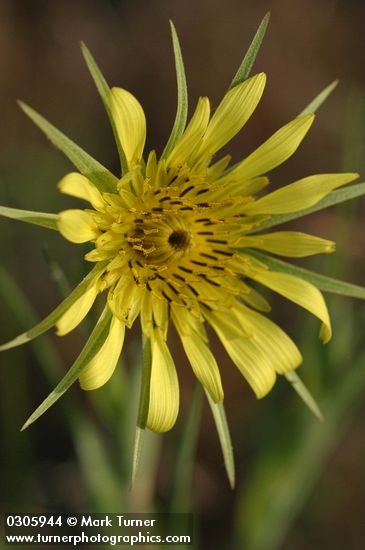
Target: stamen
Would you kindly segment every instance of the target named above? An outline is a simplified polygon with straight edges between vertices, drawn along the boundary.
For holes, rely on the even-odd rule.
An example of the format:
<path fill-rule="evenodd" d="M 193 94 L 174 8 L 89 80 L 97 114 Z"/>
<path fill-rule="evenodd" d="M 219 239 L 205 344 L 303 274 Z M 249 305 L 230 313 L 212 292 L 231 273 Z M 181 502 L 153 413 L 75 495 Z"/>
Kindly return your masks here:
<path fill-rule="evenodd" d="M 190 185 L 190 186 L 186 188 L 186 189 L 181 192 L 179 196 L 182 197 L 186 195 L 184 194 L 186 194 L 193 189 L 194 189 L 194 185 Z"/>

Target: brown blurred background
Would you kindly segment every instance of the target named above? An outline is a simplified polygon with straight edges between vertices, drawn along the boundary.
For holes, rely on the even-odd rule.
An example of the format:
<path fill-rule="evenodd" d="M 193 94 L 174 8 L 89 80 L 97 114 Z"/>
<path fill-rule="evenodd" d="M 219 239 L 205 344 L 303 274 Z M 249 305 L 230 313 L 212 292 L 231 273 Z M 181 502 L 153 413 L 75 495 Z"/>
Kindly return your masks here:
<path fill-rule="evenodd" d="M 271 22 L 254 70 L 267 72 L 268 84 L 262 101 L 248 125 L 227 148 L 237 161 L 302 110 L 317 93 L 334 79 L 341 79 L 338 88 L 320 110 L 315 125 L 296 155 L 272 175 L 273 185 L 283 185 L 312 173 L 348 170 L 364 174 L 365 110 L 364 30 L 365 4 L 359 0 L 246 1 L 238 0 L 134 0 L 0 0 L 0 204 L 19 208 L 56 212 L 75 203 L 57 193 L 56 184 L 71 167 L 15 105 L 17 97 L 23 99 L 103 163 L 118 173 L 118 159 L 107 119 L 78 47 L 81 39 L 87 44 L 111 85 L 120 85 L 135 94 L 145 108 L 148 124 L 147 149 L 154 148 L 161 153 L 174 120 L 176 104 L 175 74 L 168 19 L 175 23 L 182 47 L 189 89 L 190 114 L 199 96 L 207 94 L 216 107 L 233 77 L 263 15 L 271 9 Z M 39 368 L 39 360 L 30 348 L 4 353 L 1 376 L 3 500 L 2 511 L 83 510 L 90 505 L 76 458 L 75 446 L 58 404 L 27 433 L 19 434 L 19 426 L 49 390 L 49 384 Z M 242 546 L 240 507 L 262 439 L 271 436 L 271 445 L 276 446 L 270 423 L 271 414 L 282 408 L 292 411 L 292 397 L 281 383 L 265 401 L 257 402 L 238 373 L 213 342 L 222 363 L 226 397 L 226 406 L 235 449 L 238 473 L 238 488 L 235 493 L 228 488 L 213 422 L 205 408 L 194 473 L 191 507 L 200 519 L 201 549 L 239 548 L 264 550 L 270 546 Z M 364 407 L 359 406 L 344 435 L 335 441 L 324 471 L 295 518 L 288 520 L 288 532 L 277 547 L 284 550 L 365 549 L 365 462 Z M 60 291 L 50 275 L 49 258 L 60 263 L 72 287 L 86 268 L 80 268 L 80 251 L 51 232 L 7 220 L 0 220 L 1 263 L 31 302 L 38 316 L 46 314 L 60 300 Z M 337 261 L 325 258 L 303 264 L 352 281 L 365 285 L 363 200 L 342 211 L 332 209 L 291 226 L 337 241 L 344 254 Z M 182 356 L 178 370 L 182 381 L 182 410 L 176 431 L 166 435 L 152 507 L 165 510 L 174 463 L 173 449 L 190 408 L 192 377 Z M 306 313 L 273 298 L 274 317 L 297 341 L 304 339 Z M 65 370 L 76 355 L 84 338 L 81 332 L 61 341 L 51 336 Z M 19 323 L 5 302 L 0 314 L 2 342 L 20 331 Z M 112 439 L 114 429 L 103 420 L 95 419 L 89 401 L 75 388 L 76 397 L 106 439 Z M 365 326 L 355 322 L 356 339 L 351 353 L 360 354 Z M 322 344 L 315 342 L 316 352 L 308 351 L 308 370 L 321 367 L 309 364 Z M 125 352 L 127 367 L 134 363 L 134 347 Z M 337 328 L 339 333 L 348 320 L 339 312 Z M 349 315 L 355 315 L 362 305 L 351 305 Z M 309 332 L 318 328 L 312 319 Z M 285 426 L 277 439 L 285 439 Z M 345 377 L 353 360 L 349 357 Z"/>

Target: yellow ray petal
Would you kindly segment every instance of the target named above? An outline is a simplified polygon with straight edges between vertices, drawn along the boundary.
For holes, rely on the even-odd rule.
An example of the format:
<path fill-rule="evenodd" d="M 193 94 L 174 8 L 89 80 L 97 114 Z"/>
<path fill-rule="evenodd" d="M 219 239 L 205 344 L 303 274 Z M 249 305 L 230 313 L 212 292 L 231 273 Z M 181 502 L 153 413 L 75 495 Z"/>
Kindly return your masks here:
<path fill-rule="evenodd" d="M 201 97 L 198 101 L 196 109 L 192 118 L 181 138 L 168 157 L 166 163 L 167 166 L 179 166 L 185 163 L 193 163 L 197 149 L 207 128 L 210 114 L 210 105 L 208 97 Z"/>
<path fill-rule="evenodd" d="M 84 318 L 92 307 L 98 293 L 99 285 L 99 276 L 97 276 L 90 284 L 83 295 L 73 303 L 71 307 L 61 317 L 56 324 L 56 335 L 62 336 L 73 330 Z"/>
<path fill-rule="evenodd" d="M 120 278 L 116 286 L 109 291 L 108 296 L 108 303 L 111 310 L 115 316 L 116 316 L 130 328 L 138 315 L 139 315 L 141 308 L 142 300 L 145 292 L 141 287 L 137 286 L 129 270 L 127 270 Z"/>
<path fill-rule="evenodd" d="M 58 222 L 57 221 L 58 228 L 63 237 L 74 243 L 82 243 L 96 239 L 100 232 L 91 215 L 86 212 L 87 211 L 76 209 L 69 209 L 71 210 L 66 210 L 59 213 Z"/>
<path fill-rule="evenodd" d="M 219 369 L 213 354 L 210 350 L 204 328 L 202 323 L 197 320 L 189 313 L 172 307 L 172 318 L 179 335 L 185 351 L 195 375 L 203 386 L 208 392 L 215 403 L 222 402 L 224 396 Z"/>
<path fill-rule="evenodd" d="M 151 342 L 152 362 L 150 384 L 150 394 L 148 415 L 146 425 L 151 430 L 158 432 L 164 432 L 170 430 L 175 423 L 179 408 L 179 386 L 175 366 L 167 345 L 163 338 L 159 329 L 155 329 L 151 336 Z"/>
<path fill-rule="evenodd" d="M 235 246 L 239 247 L 242 246 L 265 250 L 279 255 L 291 257 L 302 257 L 324 253 L 330 253 L 335 251 L 335 243 L 315 236 L 299 232 L 289 231 L 282 231 L 280 232 L 274 232 L 267 234 L 261 234 L 254 237 L 246 236 L 242 237 Z"/>
<path fill-rule="evenodd" d="M 267 313 L 271 311 L 271 307 L 269 303 L 264 296 L 263 296 L 257 291 L 253 288 L 245 283 L 246 288 L 247 286 L 248 294 L 241 294 L 240 299 L 248 305 L 253 308 Z"/>
<path fill-rule="evenodd" d="M 96 187 L 92 184 L 88 178 L 76 172 L 73 172 L 68 174 L 59 182 L 58 187 L 61 192 L 77 198 L 83 199 L 91 203 L 94 208 L 98 210 L 103 208 L 105 204 L 100 193 Z"/>
<path fill-rule="evenodd" d="M 230 171 L 228 174 L 217 181 L 217 183 L 220 187 L 216 190 L 212 190 L 209 194 L 209 200 L 216 200 L 240 197 L 246 197 L 258 193 L 269 184 L 269 179 L 265 177 L 259 177 L 245 180 L 245 179 L 236 178 Z"/>
<path fill-rule="evenodd" d="M 129 92 L 121 88 L 113 87 L 110 93 L 110 104 L 112 116 L 113 117 L 119 139 L 124 151 L 129 167 L 131 167 L 141 160 L 146 137 L 146 121 L 143 109 L 137 99 Z"/>
<path fill-rule="evenodd" d="M 310 283 L 290 274 L 265 270 L 259 271 L 257 270 L 251 277 L 292 301 L 296 303 L 316 316 L 322 321 L 322 327 L 320 333 L 321 340 L 326 343 L 331 339 L 331 325 L 327 307 L 322 294 L 315 286 Z"/>
<path fill-rule="evenodd" d="M 257 343 L 264 354 L 266 354 L 272 366 L 278 374 L 284 374 L 298 367 L 302 361 L 302 357 L 300 352 L 295 344 L 287 334 L 278 326 L 266 317 L 241 304 L 239 304 L 233 309 L 233 313 L 240 324 L 253 332 L 253 338 Z"/>
<path fill-rule="evenodd" d="M 264 174 L 281 164 L 285 161 L 296 151 L 312 124 L 314 119 L 314 114 L 303 115 L 298 117 L 281 128 L 276 132 L 233 170 L 231 176 L 238 176 L 242 178 L 250 178 Z"/>
<path fill-rule="evenodd" d="M 281 214 L 295 212 L 313 206 L 334 189 L 352 181 L 358 177 L 358 173 L 344 173 L 342 174 L 321 174 L 309 176 L 277 190 L 269 194 L 258 200 L 248 204 L 242 208 L 242 212 L 246 214 Z"/>
<path fill-rule="evenodd" d="M 113 373 L 117 364 L 123 346 L 125 331 L 125 326 L 115 315 L 112 319 L 108 335 L 104 343 L 98 352 L 82 371 L 79 378 L 81 388 L 85 390 L 94 390 L 104 385 L 109 380 Z"/>
<path fill-rule="evenodd" d="M 239 319 L 233 316 L 234 307 L 230 313 L 216 311 L 208 312 L 204 312 L 205 317 L 212 326 L 230 357 L 252 388 L 258 398 L 264 397 L 271 389 L 275 383 L 276 375 L 275 371 L 268 355 L 262 348 L 255 339 L 253 334 L 247 336 L 247 322 L 245 327 L 239 324 Z"/>
<path fill-rule="evenodd" d="M 198 152 L 196 156 L 205 157 L 210 157 L 221 148 L 237 134 L 245 124 L 252 114 L 256 107 L 262 95 L 266 80 L 266 75 L 263 73 L 259 73 L 233 88 L 226 94 L 216 110 L 209 124 Z"/>

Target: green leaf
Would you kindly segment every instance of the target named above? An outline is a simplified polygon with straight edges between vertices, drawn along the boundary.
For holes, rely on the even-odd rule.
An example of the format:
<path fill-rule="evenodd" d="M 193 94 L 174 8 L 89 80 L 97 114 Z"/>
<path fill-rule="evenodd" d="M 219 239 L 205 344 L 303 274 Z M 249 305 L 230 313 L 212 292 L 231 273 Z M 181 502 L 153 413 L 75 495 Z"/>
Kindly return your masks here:
<path fill-rule="evenodd" d="M 161 157 L 165 159 L 172 150 L 184 132 L 187 118 L 188 106 L 188 99 L 186 79 L 185 72 L 181 50 L 177 33 L 172 21 L 170 21 L 176 69 L 177 80 L 178 98 L 177 111 L 172 131 L 167 144 Z"/>
<path fill-rule="evenodd" d="M 59 148 L 80 171 L 85 176 L 101 191 L 108 192 L 116 192 L 118 179 L 112 173 L 56 128 L 43 117 L 26 104 L 20 101 L 19 105 L 24 112 L 45 134 L 55 146 Z"/>
<path fill-rule="evenodd" d="M 79 376 L 82 370 L 98 352 L 108 336 L 110 323 L 112 318 L 112 314 L 107 304 L 97 324 L 94 329 L 80 354 L 72 366 L 64 377 L 56 387 L 27 420 L 21 429 L 24 430 L 48 410 L 69 388 L 76 380 Z"/>
<path fill-rule="evenodd" d="M 252 231 L 248 232 L 250 234 L 258 233 L 258 232 L 287 222 L 310 214 L 357 197 L 361 196 L 365 194 L 365 183 L 360 183 L 355 185 L 349 186 L 332 192 L 322 199 L 314 206 L 294 213 L 274 215 L 270 217 L 265 221 L 259 227 Z"/>
<path fill-rule="evenodd" d="M 59 306 L 44 319 L 31 329 L 23 333 L 12 340 L 0 346 L 0 351 L 2 351 L 19 346 L 35 338 L 53 327 L 60 318 L 70 307 L 86 290 L 93 278 L 104 268 L 108 261 L 99 262 L 93 269 L 71 293 Z"/>
<path fill-rule="evenodd" d="M 50 229 L 58 230 L 57 223 L 58 215 L 56 214 L 42 213 L 18 209 L 2 206 L 0 206 L 0 215 L 9 218 L 41 226 Z"/>
<path fill-rule="evenodd" d="M 270 17 L 270 12 L 267 12 L 260 24 L 260 25 L 253 39 L 241 64 L 230 85 L 229 90 L 246 80 L 248 77 L 260 48 L 266 32 Z"/>
<path fill-rule="evenodd" d="M 233 450 L 230 435 L 229 428 L 227 423 L 225 411 L 223 403 L 214 403 L 207 391 L 205 392 L 211 409 L 216 426 L 221 446 L 227 475 L 229 481 L 232 489 L 235 487 L 235 471 Z"/>
<path fill-rule="evenodd" d="M 320 274 L 311 271 L 277 259 L 260 252 L 249 250 L 248 256 L 250 255 L 266 264 L 271 270 L 287 273 L 301 278 L 313 284 L 322 291 L 360 299 L 365 299 L 365 288 L 360 286 L 342 281 Z"/>
<path fill-rule="evenodd" d="M 117 146 L 123 174 L 128 172 L 128 165 L 123 147 L 122 147 L 111 111 L 109 101 L 110 89 L 101 71 L 91 53 L 84 43 L 81 41 L 81 48 L 83 56 L 102 100 L 110 121 Z"/>
<path fill-rule="evenodd" d="M 285 374 L 286 378 L 303 401 L 314 415 L 320 422 L 324 421 L 323 415 L 318 405 L 315 400 L 298 375 L 294 370 Z"/>
<path fill-rule="evenodd" d="M 340 81 L 336 80 L 329 85 L 320 92 L 302 111 L 299 116 L 312 113 L 315 113 L 317 109 L 321 106 L 336 87 Z"/>

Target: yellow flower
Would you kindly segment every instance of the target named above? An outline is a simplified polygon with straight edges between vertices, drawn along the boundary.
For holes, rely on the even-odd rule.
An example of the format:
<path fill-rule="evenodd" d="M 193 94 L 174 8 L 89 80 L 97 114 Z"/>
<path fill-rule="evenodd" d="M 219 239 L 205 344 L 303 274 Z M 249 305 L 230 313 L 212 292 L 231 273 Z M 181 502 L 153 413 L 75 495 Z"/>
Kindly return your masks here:
<path fill-rule="evenodd" d="M 97 274 L 86 291 L 57 322 L 58 334 L 65 334 L 74 328 L 88 312 L 98 292 L 106 292 L 108 304 L 113 316 L 109 334 L 102 348 L 80 375 L 81 387 L 86 390 L 96 389 L 105 383 L 113 373 L 122 347 L 125 326 L 130 328 L 139 315 L 144 336 L 151 339 L 152 359 L 149 408 L 147 426 L 156 431 L 167 431 L 175 424 L 179 403 L 179 386 L 175 365 L 166 341 L 170 322 L 174 324 L 194 373 L 216 403 L 223 400 L 223 390 L 218 366 L 209 346 L 204 323 L 212 326 L 230 357 L 259 397 L 266 395 L 273 386 L 277 373 L 283 374 L 296 368 L 302 361 L 301 354 L 290 338 L 276 325 L 261 313 L 270 309 L 265 299 L 251 287 L 251 280 L 259 282 L 309 310 L 322 321 L 321 338 L 327 342 L 331 335 L 330 319 L 324 300 L 318 288 L 295 276 L 271 271 L 247 252 L 246 248 L 266 250 L 276 254 L 298 257 L 334 251 L 334 243 L 311 235 L 285 231 L 252 236 L 246 235 L 270 215 L 293 212 L 312 206 L 332 190 L 353 180 L 355 174 L 326 174 L 307 177 L 257 199 L 255 195 L 269 183 L 264 174 L 286 160 L 297 148 L 313 122 L 312 114 L 297 117 L 231 170 L 227 169 L 230 158 L 214 161 L 214 155 L 241 130 L 256 108 L 265 87 L 265 75 L 261 73 L 238 85 L 227 93 L 211 117 L 208 97 L 200 98 L 191 121 L 175 146 L 166 158 L 157 159 L 155 151 L 150 152 L 145 166 L 142 156 L 146 137 L 146 121 L 142 107 L 134 96 L 119 87 L 110 91 L 110 106 L 118 136 L 128 164 L 128 172 L 120 179 L 116 193 L 100 193 L 90 180 L 77 173 L 68 174 L 58 185 L 62 192 L 88 201 L 92 207 L 85 210 L 67 210 L 59 214 L 58 228 L 64 237 L 74 243 L 92 242 L 95 248 L 84 257 L 91 262 L 108 261 L 103 270 Z"/>
<path fill-rule="evenodd" d="M 251 286 L 253 281 L 269 288 L 306 309 L 321 320 L 320 338 L 326 343 L 331 337 L 331 326 L 326 304 L 320 291 L 311 283 L 291 274 L 274 271 L 251 251 L 256 249 L 287 257 L 301 257 L 334 251 L 334 243 L 318 237 L 294 231 L 259 232 L 271 216 L 299 212 L 316 204 L 333 190 L 356 179 L 357 174 L 323 174 L 308 176 L 258 198 L 258 194 L 270 183 L 266 174 L 289 158 L 296 150 L 312 125 L 314 114 L 300 115 L 284 126 L 241 162 L 230 168 L 230 156 L 216 159 L 216 155 L 242 128 L 254 112 L 264 90 L 266 78 L 263 72 L 237 84 L 228 91 L 212 115 L 209 98 L 199 98 L 194 114 L 186 128 L 159 159 L 154 150 L 143 158 L 146 135 L 146 119 L 141 105 L 132 94 L 121 88 L 104 89 L 103 94 L 125 170 L 121 179 L 114 178 L 114 187 L 105 185 L 105 171 L 87 176 L 74 172 L 65 176 L 59 184 L 60 191 L 88 202 L 87 208 L 65 210 L 57 218 L 58 231 L 72 243 L 91 242 L 94 248 L 85 255 L 86 260 L 97 265 L 77 292 L 76 299 L 64 307 L 55 324 L 59 335 L 65 335 L 76 327 L 88 313 L 99 293 L 105 293 L 109 318 L 105 337 L 78 377 L 84 390 L 93 390 L 105 384 L 112 375 L 121 353 L 125 332 L 139 317 L 143 334 L 150 343 L 152 355 L 146 427 L 161 432 L 171 429 L 175 422 L 179 407 L 179 384 L 174 359 L 167 343 L 169 327 L 174 324 L 195 375 L 215 403 L 222 403 L 224 394 L 218 365 L 210 349 L 206 329 L 207 324 L 212 327 L 232 360 L 260 399 L 272 389 L 277 374 L 286 374 L 300 366 L 302 356 L 294 343 L 285 332 L 266 316 L 270 309 L 267 300 Z"/>

